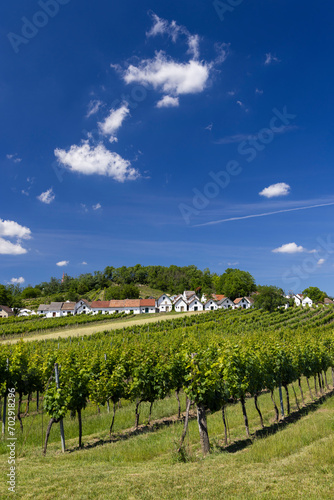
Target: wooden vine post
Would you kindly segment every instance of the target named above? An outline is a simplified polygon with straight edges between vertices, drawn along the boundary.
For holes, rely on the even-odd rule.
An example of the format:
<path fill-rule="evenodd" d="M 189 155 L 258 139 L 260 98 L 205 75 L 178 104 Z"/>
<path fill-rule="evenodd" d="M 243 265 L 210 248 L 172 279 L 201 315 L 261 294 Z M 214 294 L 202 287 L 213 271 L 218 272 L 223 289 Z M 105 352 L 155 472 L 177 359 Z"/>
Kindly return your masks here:
<path fill-rule="evenodd" d="M 282 419 L 286 418 L 285 417 L 284 410 L 283 398 L 282 391 L 282 387 L 280 382 L 279 385 L 279 393 L 281 409 Z"/>
<path fill-rule="evenodd" d="M 61 417 L 60 422 L 60 427 L 61 439 L 62 451 L 64 454 L 65 450 L 65 439 L 63 423 L 63 419 Z M 57 389 L 60 389 L 59 378 L 59 372 L 58 365 L 59 364 L 55 363 L 55 375 L 56 385 Z"/>
<path fill-rule="evenodd" d="M 6 418 L 7 408 L 7 400 L 8 382 L 8 378 L 7 378 L 6 388 L 6 392 L 5 392 L 3 408 L 2 425 L 2 434 L 4 437 L 5 433 Z M 6 366 L 7 376 L 8 377 L 9 365 L 9 359 L 7 358 L 6 362 Z"/>

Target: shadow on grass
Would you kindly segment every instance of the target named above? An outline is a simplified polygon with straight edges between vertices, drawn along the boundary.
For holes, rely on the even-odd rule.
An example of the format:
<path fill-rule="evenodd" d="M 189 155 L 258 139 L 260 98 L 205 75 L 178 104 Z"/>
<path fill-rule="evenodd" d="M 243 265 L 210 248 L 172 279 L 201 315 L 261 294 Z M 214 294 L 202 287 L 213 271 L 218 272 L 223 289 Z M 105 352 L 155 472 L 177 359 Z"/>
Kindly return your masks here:
<path fill-rule="evenodd" d="M 334 394 L 334 388 L 321 396 L 317 399 L 304 405 L 300 410 L 293 411 L 283 419 L 270 425 L 258 430 L 251 434 L 251 437 L 246 439 L 236 441 L 226 446 L 216 446 L 217 449 L 223 452 L 235 453 L 244 449 L 251 445 L 256 438 L 263 438 L 275 434 L 286 427 L 289 424 L 296 422 L 306 415 L 317 410 L 320 405 Z"/>
<path fill-rule="evenodd" d="M 150 433 L 177 423 L 183 423 L 185 419 L 185 413 L 179 418 L 174 415 L 170 417 L 166 417 L 158 420 L 152 421 L 152 424 L 145 424 L 139 425 L 137 429 L 134 427 L 121 432 L 112 434 L 111 438 L 101 439 L 97 439 L 93 442 L 88 443 L 83 445 L 81 449 L 84 450 L 90 449 L 107 444 L 116 443 L 121 441 L 125 441 L 139 435 Z M 80 449 L 77 445 L 76 447 L 67 448 L 66 453 L 72 453 Z M 189 420 L 196 419 L 197 416 L 195 411 L 190 411 Z"/>
<path fill-rule="evenodd" d="M 216 449 L 222 452 L 235 453 L 244 449 L 251 445 L 256 438 L 262 438 L 273 435 L 283 429 L 289 424 L 296 422 L 306 415 L 317 410 L 320 405 L 334 394 L 334 388 L 313 401 L 305 404 L 300 410 L 293 411 L 283 419 L 270 425 L 258 430 L 251 434 L 250 438 L 238 440 L 226 446 L 216 445 Z M 145 424 L 122 431 L 118 433 L 113 433 L 110 439 L 98 439 L 82 445 L 82 450 L 88 450 L 96 447 L 127 440 L 139 435 L 150 433 L 177 423 L 183 423 L 185 419 L 185 413 L 183 413 L 179 419 L 176 415 L 153 421 L 151 424 Z M 81 449 L 78 446 L 68 447 L 66 453 L 72 453 Z M 189 415 L 189 420 L 197 419 L 196 411 L 192 410 Z M 237 401 L 233 401 L 233 404 L 237 404 Z"/>

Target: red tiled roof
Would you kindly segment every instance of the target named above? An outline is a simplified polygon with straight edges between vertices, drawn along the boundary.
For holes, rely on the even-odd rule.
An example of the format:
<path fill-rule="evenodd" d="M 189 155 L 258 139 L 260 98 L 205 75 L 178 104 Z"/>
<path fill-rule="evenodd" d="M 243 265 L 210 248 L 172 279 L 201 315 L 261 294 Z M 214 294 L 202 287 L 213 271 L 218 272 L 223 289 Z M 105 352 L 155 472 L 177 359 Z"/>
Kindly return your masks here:
<path fill-rule="evenodd" d="M 237 297 L 234 301 L 235 304 L 241 303 L 239 302 L 244 298 L 242 297 L 238 298 Z"/>
<path fill-rule="evenodd" d="M 140 305 L 140 300 L 138 299 L 127 299 L 123 300 L 110 300 L 109 305 L 109 307 L 114 308 L 134 307 L 139 307 Z"/>
<path fill-rule="evenodd" d="M 107 308 L 111 307 L 109 305 L 110 301 L 94 301 L 91 303 L 91 307 L 94 308 Z"/>
<path fill-rule="evenodd" d="M 219 301 L 224 299 L 225 298 L 227 297 L 225 295 L 217 294 L 212 294 L 212 296 L 214 299 L 215 300 Z"/>
<path fill-rule="evenodd" d="M 141 299 L 140 302 L 140 306 L 149 307 L 155 307 L 156 303 L 155 299 Z"/>

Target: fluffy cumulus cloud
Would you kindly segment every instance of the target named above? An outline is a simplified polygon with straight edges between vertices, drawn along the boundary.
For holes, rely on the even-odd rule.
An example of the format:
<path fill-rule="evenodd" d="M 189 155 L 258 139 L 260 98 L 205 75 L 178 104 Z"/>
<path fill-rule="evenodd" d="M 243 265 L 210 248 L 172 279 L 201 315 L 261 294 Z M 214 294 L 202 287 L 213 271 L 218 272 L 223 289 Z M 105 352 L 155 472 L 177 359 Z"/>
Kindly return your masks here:
<path fill-rule="evenodd" d="M 3 255 L 19 255 L 26 254 L 27 250 L 21 246 L 22 245 L 18 242 L 19 243 L 13 243 L 0 237 L 0 254 Z"/>
<path fill-rule="evenodd" d="M 175 107 L 179 106 L 179 98 L 166 95 L 162 99 L 157 102 L 156 107 L 160 108 L 165 107 Z"/>
<path fill-rule="evenodd" d="M 25 281 L 26 280 L 22 277 L 18 277 L 20 278 L 12 278 L 11 281 L 12 284 L 18 284 L 20 285 L 24 283 Z"/>
<path fill-rule="evenodd" d="M 96 204 L 92 206 L 92 207 L 94 211 L 98 210 L 102 208 L 102 205 L 99 203 Z"/>
<path fill-rule="evenodd" d="M 170 22 L 161 18 L 155 14 L 151 13 L 153 23 L 151 29 L 146 33 L 147 37 L 155 37 L 159 35 L 166 35 L 174 42 L 185 40 L 187 48 L 186 53 L 189 56 L 187 61 L 179 61 L 169 56 L 163 51 L 157 51 L 152 58 L 140 60 L 137 64 L 130 64 L 123 72 L 118 66 L 116 70 L 120 71 L 126 84 L 137 83 L 149 87 L 163 94 L 157 105 L 158 108 L 167 107 L 175 107 L 179 105 L 178 96 L 188 94 L 200 93 L 204 91 L 208 84 L 211 73 L 215 66 L 225 61 L 228 53 L 228 43 L 216 44 L 215 48 L 217 53 L 217 57 L 214 61 L 208 62 L 203 59 L 200 61 L 200 37 L 196 34 L 191 34 L 186 27 L 179 25 L 174 21 Z"/>
<path fill-rule="evenodd" d="M 27 250 L 21 246 L 21 239 L 31 239 L 31 230 L 26 227 L 21 225 L 14 221 L 0 219 L 0 255 L 21 255 L 27 253 Z M 8 240 L 8 238 L 17 240 L 14 243 Z"/>
<path fill-rule="evenodd" d="M 69 263 L 69 261 L 63 260 L 65 261 L 61 261 L 55 264 L 59 267 L 66 267 Z"/>
<path fill-rule="evenodd" d="M 31 231 L 28 227 L 22 226 L 14 221 L 0 219 L 0 236 L 9 237 L 9 238 L 30 239 L 31 237 Z"/>
<path fill-rule="evenodd" d="M 271 251 L 274 253 L 279 253 L 290 254 L 301 253 L 307 251 L 304 247 L 300 246 L 299 246 L 294 242 L 286 244 L 285 244 L 280 247 L 273 250 Z"/>
<path fill-rule="evenodd" d="M 102 134 L 109 137 L 110 142 L 117 142 L 117 138 L 115 134 L 121 126 L 126 117 L 130 114 L 128 103 L 125 103 L 117 109 L 111 109 L 109 115 L 104 122 L 97 123 Z"/>
<path fill-rule="evenodd" d="M 324 258 L 320 258 L 317 263 L 318 266 L 322 266 L 326 261 Z"/>
<path fill-rule="evenodd" d="M 102 143 L 94 147 L 90 145 L 88 141 L 83 141 L 81 145 L 72 145 L 68 151 L 60 149 L 56 149 L 54 153 L 59 163 L 72 172 L 87 175 L 101 175 L 110 177 L 119 182 L 123 182 L 127 180 L 136 180 L 140 175 L 138 171 L 132 167 L 130 162 L 124 159 L 117 153 L 109 151 Z"/>
<path fill-rule="evenodd" d="M 49 204 L 53 202 L 55 198 L 55 195 L 52 188 L 51 188 L 37 196 L 37 199 L 43 203 L 48 204 Z"/>
<path fill-rule="evenodd" d="M 170 58 L 169 59 L 163 51 L 157 52 L 154 58 L 141 61 L 138 66 L 130 65 L 125 72 L 123 78 L 127 84 L 134 83 L 139 83 L 143 85 L 151 85 L 155 90 L 159 90 L 165 94 L 179 95 L 184 94 L 192 94 L 201 92 L 205 89 L 209 77 L 210 67 L 207 63 L 191 60 L 185 63 L 177 62 Z"/>
<path fill-rule="evenodd" d="M 277 184 L 270 185 L 270 186 L 263 189 L 259 194 L 267 198 L 271 198 L 281 196 L 285 196 L 289 194 L 291 189 L 289 185 L 285 183 L 275 183 Z"/>

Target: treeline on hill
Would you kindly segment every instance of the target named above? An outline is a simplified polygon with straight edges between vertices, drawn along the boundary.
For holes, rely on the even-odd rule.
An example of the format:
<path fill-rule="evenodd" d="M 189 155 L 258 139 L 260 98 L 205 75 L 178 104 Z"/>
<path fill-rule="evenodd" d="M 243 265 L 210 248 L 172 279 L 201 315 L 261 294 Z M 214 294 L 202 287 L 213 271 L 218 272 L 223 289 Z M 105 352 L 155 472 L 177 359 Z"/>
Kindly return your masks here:
<path fill-rule="evenodd" d="M 194 265 L 182 267 L 172 265 L 168 267 L 160 266 L 142 266 L 138 264 L 133 267 L 123 266 L 119 268 L 108 266 L 102 271 L 82 274 L 77 277 L 72 277 L 65 274 L 63 279 L 52 277 L 49 282 L 43 282 L 33 287 L 29 285 L 23 289 L 18 285 L 0 285 L 0 304 L 16 308 L 23 307 L 25 299 L 35 299 L 31 306 L 37 308 L 39 303 L 59 302 L 67 300 L 76 302 L 80 297 L 95 301 L 97 297 L 105 300 L 118 299 L 138 299 L 141 291 L 139 286 L 145 286 L 153 290 L 155 295 L 159 293 L 179 294 L 186 290 L 194 290 L 200 295 L 204 293 L 208 298 L 214 293 L 223 294 L 233 300 L 238 297 L 248 296 L 256 291 L 260 292 L 255 305 L 268 310 L 272 310 L 284 304 L 287 300 L 282 300 L 283 290 L 272 286 L 257 286 L 254 278 L 249 272 L 236 269 L 229 268 L 221 275 L 211 273 L 209 269 L 200 270 Z M 328 295 L 316 287 L 309 287 L 302 292 L 316 302 L 321 302 Z"/>
<path fill-rule="evenodd" d="M 209 269 L 200 270 L 194 265 L 182 267 L 172 265 L 168 267 L 160 266 L 143 266 L 139 264 L 133 267 L 123 266 L 119 268 L 108 266 L 103 271 L 96 271 L 92 274 L 86 273 L 74 278 L 65 274 L 64 280 L 53 277 L 47 282 L 43 282 L 33 287 L 29 285 L 23 289 L 18 285 L 0 286 L 0 304 L 7 305 L 11 307 L 22 307 L 22 299 L 36 299 L 44 297 L 52 297 L 52 301 L 62 301 L 67 300 L 74 301 L 86 296 L 95 290 L 105 290 L 104 300 L 117 299 L 138 298 L 140 292 L 137 285 L 142 285 L 171 294 L 181 293 L 185 290 L 192 290 L 209 295 L 213 293 L 224 294 L 233 299 L 239 296 L 248 295 L 256 290 L 255 280 L 250 273 L 236 269 L 227 269 L 223 275 L 212 274 Z"/>

